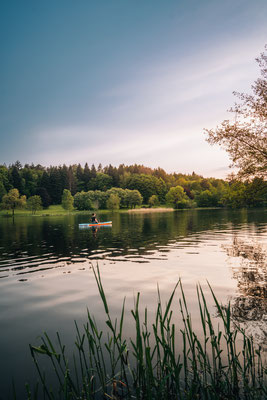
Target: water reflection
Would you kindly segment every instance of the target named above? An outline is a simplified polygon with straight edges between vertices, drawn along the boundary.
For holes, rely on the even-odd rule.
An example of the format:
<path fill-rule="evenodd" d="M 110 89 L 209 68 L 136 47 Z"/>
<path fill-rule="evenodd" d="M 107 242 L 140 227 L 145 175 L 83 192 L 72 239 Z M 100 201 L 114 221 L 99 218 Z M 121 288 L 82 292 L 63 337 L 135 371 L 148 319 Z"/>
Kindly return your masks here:
<path fill-rule="evenodd" d="M 248 334 L 252 334 L 256 342 L 265 345 L 267 344 L 267 267 L 266 246 L 254 241 L 247 242 L 241 239 L 237 236 L 234 236 L 232 244 L 224 247 L 229 257 L 238 257 L 240 261 L 237 265 L 232 266 L 233 276 L 237 281 L 239 295 L 234 298 L 231 302 L 232 310 L 232 314 L 235 322 L 239 323 L 240 327 L 245 328 Z"/>
<path fill-rule="evenodd" d="M 235 236 L 233 240 L 232 246 L 226 247 L 227 254 L 232 257 L 239 257 L 241 258 L 239 266 L 233 269 L 233 275 L 235 279 L 237 279 L 240 292 L 245 296 L 250 296 L 262 298 L 267 298 L 267 273 L 266 254 L 266 250 L 263 246 L 256 242 L 252 243 L 247 243 Z"/>
<path fill-rule="evenodd" d="M 141 291 L 143 302 L 154 310 L 156 284 L 160 285 L 162 296 L 168 296 L 177 280 L 182 277 L 193 319 L 199 312 L 196 297 L 194 297 L 196 283 L 209 281 L 224 304 L 231 297 L 236 322 L 245 326 L 263 344 L 266 339 L 263 326 L 266 315 L 266 263 L 263 244 L 267 242 L 267 213 L 262 211 L 190 210 L 158 214 L 139 214 L 116 213 L 99 215 L 102 220 L 113 220 L 112 228 L 99 228 L 96 233 L 91 230 L 79 230 L 78 224 L 88 221 L 88 215 L 72 215 L 64 217 L 17 217 L 13 222 L 8 218 L 0 218 L 0 312 L 1 328 L 0 397 L 7 398 L 12 375 L 20 380 L 24 391 L 24 382 L 29 378 L 32 361 L 28 352 L 28 344 L 44 331 L 53 333 L 59 330 L 64 333 L 65 341 L 72 343 L 73 335 L 73 319 L 83 321 L 87 305 L 101 321 L 102 310 L 90 264 L 99 260 L 105 288 L 114 312 L 120 310 L 123 297 Z"/>
<path fill-rule="evenodd" d="M 0 277 L 5 279 L 9 276 L 60 267 L 69 262 L 73 264 L 90 260 L 108 259 L 118 261 L 146 262 L 155 259 L 167 260 L 166 254 L 176 248 L 188 248 L 188 254 L 192 253 L 189 248 L 200 246 L 206 241 L 217 235 L 218 240 L 225 240 L 224 235 L 235 230 L 249 229 L 254 235 L 264 230 L 266 226 L 263 221 L 262 214 L 258 212 L 229 212 L 225 210 L 210 210 L 200 211 L 193 210 L 184 212 L 141 214 L 116 213 L 100 215 L 100 218 L 113 220 L 112 227 L 101 227 L 101 229 L 79 229 L 78 224 L 88 221 L 88 215 L 72 215 L 64 217 L 17 217 L 14 222 L 7 218 L 1 218 L 0 223 Z M 247 277 L 247 281 L 253 281 L 253 273 L 251 269 L 245 273 L 252 275 Z M 193 253 L 198 255 L 198 249 L 193 248 Z M 236 274 L 246 274 L 237 270 Z M 237 245 L 234 249 L 237 253 Z M 235 253 L 230 257 L 236 257 Z"/>

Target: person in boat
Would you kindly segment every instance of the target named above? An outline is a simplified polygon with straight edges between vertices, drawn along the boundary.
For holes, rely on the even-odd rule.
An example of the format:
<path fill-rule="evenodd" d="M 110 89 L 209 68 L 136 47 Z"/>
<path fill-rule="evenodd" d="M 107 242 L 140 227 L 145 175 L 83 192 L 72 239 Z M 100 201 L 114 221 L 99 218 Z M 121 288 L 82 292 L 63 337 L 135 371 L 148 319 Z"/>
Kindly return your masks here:
<path fill-rule="evenodd" d="M 91 219 L 91 223 L 96 223 L 97 225 L 98 221 L 96 217 L 96 215 L 97 214 L 93 213 Z"/>

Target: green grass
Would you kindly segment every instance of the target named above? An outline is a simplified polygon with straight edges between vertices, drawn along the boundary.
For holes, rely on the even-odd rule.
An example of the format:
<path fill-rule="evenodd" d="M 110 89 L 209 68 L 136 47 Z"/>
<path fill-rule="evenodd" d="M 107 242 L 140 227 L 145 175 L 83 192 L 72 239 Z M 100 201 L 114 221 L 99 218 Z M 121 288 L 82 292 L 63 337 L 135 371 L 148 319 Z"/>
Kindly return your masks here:
<path fill-rule="evenodd" d="M 38 216 L 49 215 L 61 215 L 67 214 L 66 210 L 63 209 L 61 205 L 53 205 L 55 206 L 51 206 L 47 209 L 45 209 L 37 211 L 33 214 L 32 211 L 25 209 L 16 209 L 14 214 L 16 215 L 14 216 L 25 216 L 29 215 L 30 216 L 34 215 Z M 12 216 L 12 211 L 10 210 L 0 210 L 0 215 L 5 216 L 7 215 Z"/>
<path fill-rule="evenodd" d="M 63 216 L 67 215 L 86 214 L 90 214 L 94 210 L 88 210 L 80 211 L 75 209 L 70 212 L 65 210 L 61 205 L 50 205 L 49 208 L 37 211 L 33 215 L 32 211 L 25 209 L 19 209 L 15 210 L 14 217 L 29 216 L 42 216 L 40 217 L 49 216 Z M 12 210 L 0 210 L 0 217 L 12 217 Z M 201 208 L 189 209 L 173 210 L 179 212 L 191 210 L 198 210 L 219 209 L 210 207 L 208 208 Z M 112 210 L 108 210 L 95 210 L 95 212 L 103 214 L 112 212 Z M 128 209 L 121 209 L 113 211 L 118 213 L 123 213 L 128 212 Z M 136 211 L 139 208 L 146 208 L 151 209 L 147 206 L 144 205 L 140 207 L 136 207 Z M 169 205 L 162 205 L 158 208 L 169 208 Z M 153 207 L 154 209 L 159 207 Z"/>
<path fill-rule="evenodd" d="M 19 209 L 15 210 L 14 216 L 16 217 L 21 216 L 61 216 L 79 214 L 89 214 L 93 212 L 93 210 L 88 210 L 80 211 L 75 209 L 70 212 L 65 210 L 61 205 L 50 205 L 49 208 L 37 211 L 33 214 L 32 211 L 25 209 Z M 4 216 L 4 217 L 8 216 L 12 217 L 12 211 L 10 210 L 0 210 L 0 216 Z M 103 214 L 112 212 L 112 210 L 108 210 L 104 209 L 106 210 L 95 210 L 95 212 Z M 121 213 L 128 212 L 128 209 L 121 209 L 119 210 L 118 210 L 113 211 L 117 213 L 117 212 Z M 162 206 L 162 208 L 166 208 L 168 206 Z"/>
<path fill-rule="evenodd" d="M 140 293 L 135 300 L 135 306 L 131 312 L 133 325 L 132 330 L 134 337 L 126 339 L 123 334 L 125 308 L 123 303 L 120 317 L 113 321 L 102 284 L 98 267 L 94 273 L 103 305 L 103 318 L 106 322 L 106 333 L 99 329 L 94 318 L 88 309 L 87 323 L 80 329 L 76 323 L 76 338 L 73 351 L 73 357 L 68 357 L 68 353 L 58 333 L 55 345 L 46 333 L 42 337 L 40 346 L 30 346 L 31 355 L 39 375 L 40 385 L 26 385 L 28 399 L 122 399 L 155 400 L 170 399 L 248 399 L 266 399 L 267 393 L 266 381 L 267 369 L 262 360 L 261 349 L 255 346 L 252 338 L 247 337 L 245 333 L 232 324 L 230 304 L 224 309 L 218 302 L 211 288 L 210 288 L 220 322 L 221 329 L 214 327 L 209 309 L 201 287 L 197 287 L 199 314 L 202 326 L 202 333 L 199 337 L 195 332 L 181 282 L 177 283 L 165 306 L 161 302 L 159 290 L 155 316 L 151 325 L 147 309 L 140 313 Z M 42 370 L 40 362 L 44 357 L 50 361 L 52 370 L 56 378 L 57 384 L 52 387 Z M 172 304 L 176 290 L 180 291 L 179 308 L 180 324 L 173 324 Z M 241 350 L 236 350 L 241 339 Z"/>
<path fill-rule="evenodd" d="M 78 214 L 88 214 L 92 213 L 92 210 L 81 211 L 75 210 L 71 211 L 71 212 L 67 211 L 60 205 L 50 205 L 49 208 L 37 211 L 33 214 L 32 211 L 24 209 L 19 209 L 15 210 L 15 217 L 18 216 L 60 216 Z M 0 216 L 11 216 L 12 218 L 12 211 L 10 210 L 0 210 Z M 96 212 L 99 212 L 104 213 L 109 211 L 107 210 L 99 210 Z"/>

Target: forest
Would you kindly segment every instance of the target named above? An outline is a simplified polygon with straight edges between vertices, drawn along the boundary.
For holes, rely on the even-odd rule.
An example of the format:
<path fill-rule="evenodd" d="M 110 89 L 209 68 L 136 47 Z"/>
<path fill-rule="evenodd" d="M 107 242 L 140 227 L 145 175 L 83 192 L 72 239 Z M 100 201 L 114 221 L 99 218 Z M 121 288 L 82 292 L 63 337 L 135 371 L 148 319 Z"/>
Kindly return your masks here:
<path fill-rule="evenodd" d="M 67 210 L 68 198 L 77 210 L 98 209 L 106 209 L 130 208 L 143 205 L 153 207 L 167 204 L 174 208 L 215 207 L 240 208 L 245 207 L 261 207 L 267 205 L 267 182 L 259 176 L 243 182 L 232 175 L 227 180 L 211 178 L 206 178 L 193 172 L 189 174 L 175 173 L 167 173 L 161 168 L 154 169 L 140 165 L 121 165 L 117 167 L 110 165 L 104 167 L 100 164 L 96 167 L 87 163 L 83 166 L 79 164 L 45 167 L 41 165 L 27 164 L 23 165 L 18 161 L 10 166 L 0 165 L 0 201 L 2 209 L 10 208 L 8 204 L 8 194 L 14 189 L 22 206 L 28 204 L 38 203 L 39 207 L 47 208 L 51 205 L 66 203 Z"/>

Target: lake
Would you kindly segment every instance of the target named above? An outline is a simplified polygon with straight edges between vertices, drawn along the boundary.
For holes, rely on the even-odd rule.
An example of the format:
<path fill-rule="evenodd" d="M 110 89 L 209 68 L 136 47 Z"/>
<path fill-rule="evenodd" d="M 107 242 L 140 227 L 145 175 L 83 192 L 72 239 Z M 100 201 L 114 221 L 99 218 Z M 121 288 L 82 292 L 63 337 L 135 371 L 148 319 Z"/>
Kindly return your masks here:
<path fill-rule="evenodd" d="M 125 295 L 127 309 L 133 308 L 133 298 L 141 291 L 141 303 L 154 313 L 157 300 L 157 283 L 163 299 L 167 299 L 179 278 L 181 277 L 192 318 L 196 320 L 195 330 L 198 331 L 196 284 L 202 285 L 208 301 L 212 305 L 207 280 L 211 285 L 220 302 L 226 305 L 230 300 L 235 321 L 254 336 L 256 343 L 266 347 L 267 339 L 267 268 L 266 264 L 267 236 L 267 209 L 234 211 L 222 210 L 187 210 L 161 213 L 131 213 L 123 212 L 98 214 L 100 220 L 113 220 L 112 227 L 102 227 L 95 231 L 91 229 L 79 229 L 78 224 L 89 221 L 89 213 L 55 217 L 30 217 L 0 218 L 0 377 L 0 399 L 6 399 L 10 393 L 12 377 L 16 383 L 18 398 L 23 398 L 23 383 L 35 376 L 28 345 L 41 343 L 38 338 L 45 330 L 53 338 L 58 330 L 67 346 L 73 344 L 75 334 L 74 319 L 80 324 L 86 319 L 87 306 L 100 324 L 104 328 L 103 311 L 92 269 L 98 263 L 101 273 L 103 284 L 113 315 L 118 315 Z M 126 319 L 126 335 L 131 335 L 130 314 Z"/>

